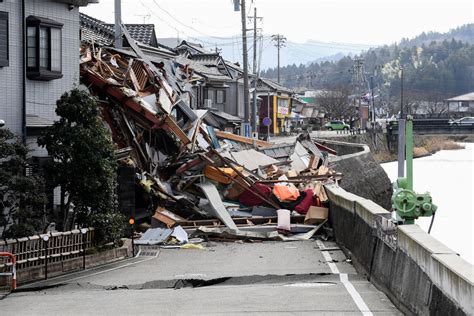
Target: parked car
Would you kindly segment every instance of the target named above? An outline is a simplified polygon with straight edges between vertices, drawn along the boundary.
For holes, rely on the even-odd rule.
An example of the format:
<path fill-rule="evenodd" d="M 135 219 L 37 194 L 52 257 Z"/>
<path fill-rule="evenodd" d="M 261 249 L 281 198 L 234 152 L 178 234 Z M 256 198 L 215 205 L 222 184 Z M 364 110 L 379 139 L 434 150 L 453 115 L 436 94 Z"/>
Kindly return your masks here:
<path fill-rule="evenodd" d="M 349 130 L 350 128 L 350 126 L 342 121 L 338 121 L 334 120 L 329 122 L 324 125 L 325 128 L 330 131 L 335 130 Z"/>
<path fill-rule="evenodd" d="M 470 126 L 474 125 L 474 117 L 464 117 L 459 119 L 450 121 L 449 124 L 451 126 Z"/>

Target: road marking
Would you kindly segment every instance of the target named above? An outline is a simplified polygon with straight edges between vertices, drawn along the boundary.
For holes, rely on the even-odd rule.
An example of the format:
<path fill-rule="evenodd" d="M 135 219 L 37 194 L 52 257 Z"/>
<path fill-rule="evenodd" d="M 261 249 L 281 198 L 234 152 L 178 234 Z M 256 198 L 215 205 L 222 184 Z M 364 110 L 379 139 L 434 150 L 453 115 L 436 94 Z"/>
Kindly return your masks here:
<path fill-rule="evenodd" d="M 331 286 L 336 284 L 334 283 L 325 283 L 319 282 L 321 283 L 316 283 L 312 282 L 314 283 L 296 283 L 286 284 L 282 286 L 289 287 L 300 287 L 305 288 L 314 287 L 318 287 Z"/>
<path fill-rule="evenodd" d="M 329 253 L 326 251 L 322 251 L 323 257 L 326 261 L 330 269 L 333 274 L 339 274 L 340 280 L 350 295 L 356 305 L 363 315 L 368 316 L 373 316 L 373 315 L 369 308 L 366 304 L 361 296 L 357 291 L 351 282 L 350 282 L 346 273 L 340 273 L 340 272 Z M 322 250 L 326 248 L 324 244 L 320 240 L 316 240 L 318 247 Z"/>
<path fill-rule="evenodd" d="M 140 261 L 133 262 L 123 265 L 105 270 L 99 271 L 95 273 L 85 275 L 70 279 L 67 279 L 66 282 L 68 282 L 72 281 L 89 277 L 104 273 L 109 272 L 123 268 L 133 265 L 145 262 L 157 258 L 159 254 L 159 252 L 156 252 L 158 253 L 154 256 Z"/>

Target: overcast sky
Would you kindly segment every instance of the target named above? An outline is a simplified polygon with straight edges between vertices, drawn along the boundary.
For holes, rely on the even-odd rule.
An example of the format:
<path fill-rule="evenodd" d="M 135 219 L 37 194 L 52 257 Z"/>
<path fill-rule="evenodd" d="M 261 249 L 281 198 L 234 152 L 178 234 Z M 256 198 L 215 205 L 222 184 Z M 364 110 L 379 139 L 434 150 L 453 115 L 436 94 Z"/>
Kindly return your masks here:
<path fill-rule="evenodd" d="M 413 37 L 424 31 L 446 32 L 455 27 L 474 21 L 474 1 L 470 0 L 369 0 L 362 1 L 354 0 L 253 0 L 247 0 L 247 8 L 253 16 L 253 8 L 257 7 L 258 16 L 262 16 L 264 21 L 259 25 L 267 35 L 279 33 L 286 36 L 288 40 L 299 42 L 310 40 L 351 43 L 372 44 L 390 44 L 404 37 Z M 179 31 L 180 38 L 205 36 L 210 37 L 237 36 L 241 31 L 240 12 L 234 12 L 232 0 L 122 0 L 122 20 L 126 23 L 151 23 L 155 24 L 158 37 L 176 37 Z M 107 22 L 113 22 L 114 0 L 100 0 L 100 4 L 93 4 L 81 9 L 85 13 Z"/>

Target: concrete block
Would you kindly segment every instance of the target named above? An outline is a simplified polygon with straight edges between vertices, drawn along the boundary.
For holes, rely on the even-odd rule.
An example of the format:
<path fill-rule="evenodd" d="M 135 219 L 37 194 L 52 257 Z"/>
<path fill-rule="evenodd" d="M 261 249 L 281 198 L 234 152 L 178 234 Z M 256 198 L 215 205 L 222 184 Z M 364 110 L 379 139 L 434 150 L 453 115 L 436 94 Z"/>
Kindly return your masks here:
<path fill-rule="evenodd" d="M 436 284 L 442 292 L 457 303 L 466 314 L 472 315 L 474 311 L 474 302 L 473 297 L 474 293 L 473 289 L 474 279 L 473 265 L 469 263 L 457 255 L 455 254 L 432 254 L 432 264 L 429 275 L 435 285 Z"/>
<path fill-rule="evenodd" d="M 406 309 L 420 315 L 424 315 L 428 314 L 431 289 L 432 283 L 429 277 L 419 266 L 413 259 L 409 258 L 407 254 L 397 249 L 393 264 L 389 286 L 391 292 Z"/>
<path fill-rule="evenodd" d="M 376 216 L 382 216 L 390 219 L 390 212 L 371 200 L 359 198 L 355 204 L 355 210 L 356 214 L 364 220 L 368 224 L 372 226 L 375 220 Z"/>
<path fill-rule="evenodd" d="M 397 227 L 398 245 L 399 249 L 404 252 L 418 264 L 422 270 L 429 274 L 432 260 L 431 256 L 434 254 L 456 254 L 455 252 L 424 231 L 417 225 L 401 225 Z"/>
<path fill-rule="evenodd" d="M 343 208 L 352 213 L 353 213 L 354 209 L 354 201 L 358 200 L 363 198 L 351 193 L 336 185 L 326 185 L 325 188 L 328 195 L 329 200 L 333 203 Z"/>

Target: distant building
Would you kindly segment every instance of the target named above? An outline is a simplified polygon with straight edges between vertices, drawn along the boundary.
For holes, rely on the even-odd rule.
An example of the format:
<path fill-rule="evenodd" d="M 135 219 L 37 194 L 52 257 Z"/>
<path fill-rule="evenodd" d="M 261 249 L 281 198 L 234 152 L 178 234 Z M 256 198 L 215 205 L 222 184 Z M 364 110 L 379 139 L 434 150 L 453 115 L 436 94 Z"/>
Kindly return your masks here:
<path fill-rule="evenodd" d="M 271 121 L 270 129 L 270 133 L 276 135 L 285 132 L 289 132 L 291 124 L 291 113 L 293 90 L 285 87 L 270 79 L 260 78 L 257 85 L 257 95 L 261 101 L 259 107 L 259 133 L 263 134 L 267 134 L 267 127 L 263 124 L 263 120 L 265 117 L 269 117 Z"/>
<path fill-rule="evenodd" d="M 219 115 L 219 119 L 226 119 L 234 126 L 244 118 L 244 106 L 243 71 L 238 65 L 223 59 L 220 53 L 205 50 L 200 44 L 193 43 L 186 41 L 182 41 L 174 50 L 179 54 L 175 60 L 182 65 L 188 66 L 203 79 L 195 81 L 193 85 L 194 97 L 191 101 L 192 108 L 197 109 L 212 109 L 213 113 Z"/>
<path fill-rule="evenodd" d="M 39 132 L 45 127 L 51 125 L 56 118 L 55 112 L 56 102 L 63 93 L 70 90 L 79 83 L 79 65 L 78 50 L 80 46 L 79 29 L 79 7 L 98 2 L 98 0 L 27 0 L 15 1 L 0 1 L 0 80 L 2 89 L 0 89 L 0 119 L 5 121 L 7 127 L 26 141 L 30 148 L 34 150 L 31 154 L 38 156 L 45 156 L 47 151 L 39 149 L 36 145 L 36 139 Z"/>
<path fill-rule="evenodd" d="M 448 106 L 448 110 L 449 114 L 457 117 L 468 116 L 474 115 L 474 91 L 463 95 L 461 95 L 445 100 Z"/>

